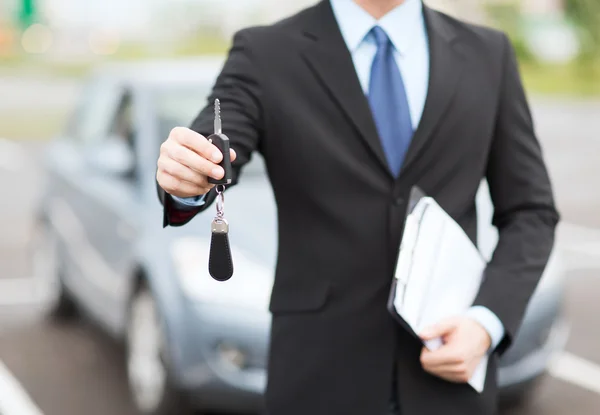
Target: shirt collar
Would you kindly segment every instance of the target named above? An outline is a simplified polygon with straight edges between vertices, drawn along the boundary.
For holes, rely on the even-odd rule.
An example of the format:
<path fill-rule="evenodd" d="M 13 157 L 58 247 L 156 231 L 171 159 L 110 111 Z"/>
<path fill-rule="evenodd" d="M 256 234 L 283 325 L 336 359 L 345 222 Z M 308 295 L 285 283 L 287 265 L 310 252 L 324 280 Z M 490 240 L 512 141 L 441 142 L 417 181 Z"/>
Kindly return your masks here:
<path fill-rule="evenodd" d="M 384 29 L 396 49 L 401 54 L 407 53 L 410 47 L 415 41 L 419 28 L 423 27 L 423 6 L 421 0 L 407 0 L 401 5 L 395 8 L 384 16 L 378 21 L 369 14 L 352 0 L 330 0 L 333 11 L 343 37 L 351 53 L 358 48 L 372 28 L 377 25 Z"/>

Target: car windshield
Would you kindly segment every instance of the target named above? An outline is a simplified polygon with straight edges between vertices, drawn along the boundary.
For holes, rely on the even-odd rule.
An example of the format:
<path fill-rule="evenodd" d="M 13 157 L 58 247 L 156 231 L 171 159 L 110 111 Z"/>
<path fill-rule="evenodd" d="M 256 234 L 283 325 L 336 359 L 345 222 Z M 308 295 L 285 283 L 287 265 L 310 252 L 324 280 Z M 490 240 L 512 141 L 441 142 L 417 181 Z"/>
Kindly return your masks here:
<path fill-rule="evenodd" d="M 210 86 L 203 87 L 191 86 L 188 88 L 174 88 L 164 89 L 159 92 L 157 99 L 157 114 L 159 129 L 159 135 L 161 143 L 168 135 L 171 129 L 177 126 L 190 126 L 195 118 L 207 103 L 207 97 L 210 92 Z M 244 174 L 260 174 L 264 173 L 264 166 L 261 158 L 254 156 L 252 162 L 244 167 Z M 227 136 L 227 131 L 223 131 Z"/>

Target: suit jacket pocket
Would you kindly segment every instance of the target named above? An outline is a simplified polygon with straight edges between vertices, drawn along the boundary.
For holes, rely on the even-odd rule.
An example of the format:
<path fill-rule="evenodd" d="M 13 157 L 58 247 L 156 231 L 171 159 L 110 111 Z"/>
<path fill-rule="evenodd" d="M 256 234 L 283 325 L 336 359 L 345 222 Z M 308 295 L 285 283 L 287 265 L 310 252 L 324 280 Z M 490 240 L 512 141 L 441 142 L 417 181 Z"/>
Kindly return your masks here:
<path fill-rule="evenodd" d="M 273 289 L 269 309 L 273 315 L 278 315 L 291 313 L 312 312 L 319 311 L 325 306 L 329 299 L 331 294 L 331 285 L 329 281 L 322 279 L 309 279 L 298 276 L 289 276 L 282 278 L 276 278 Z"/>

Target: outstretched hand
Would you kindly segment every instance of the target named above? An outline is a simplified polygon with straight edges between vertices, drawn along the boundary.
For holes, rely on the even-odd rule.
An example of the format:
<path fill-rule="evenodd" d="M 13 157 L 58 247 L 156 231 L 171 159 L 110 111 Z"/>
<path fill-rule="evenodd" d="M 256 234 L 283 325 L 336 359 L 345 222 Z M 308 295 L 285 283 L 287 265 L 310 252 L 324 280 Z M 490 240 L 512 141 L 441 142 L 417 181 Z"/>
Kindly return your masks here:
<path fill-rule="evenodd" d="M 157 162 L 157 182 L 169 194 L 179 197 L 193 197 L 205 194 L 215 185 L 208 183 L 208 176 L 218 180 L 224 177 L 225 172 L 222 167 L 218 165 L 222 160 L 223 155 L 215 145 L 211 143 L 202 135 L 188 128 L 176 127 L 171 132 L 167 140 L 161 145 L 159 158 Z M 234 161 L 236 157 L 235 150 L 230 149 L 230 161 Z"/>

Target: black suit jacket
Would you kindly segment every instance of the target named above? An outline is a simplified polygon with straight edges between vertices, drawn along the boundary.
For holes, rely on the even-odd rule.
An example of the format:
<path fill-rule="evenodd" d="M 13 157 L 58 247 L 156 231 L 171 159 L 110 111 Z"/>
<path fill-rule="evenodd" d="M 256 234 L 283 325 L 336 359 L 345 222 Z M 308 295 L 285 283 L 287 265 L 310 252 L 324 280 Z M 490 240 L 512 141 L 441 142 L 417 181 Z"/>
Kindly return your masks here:
<path fill-rule="evenodd" d="M 278 206 L 279 246 L 276 276 L 270 307 L 273 317 L 266 406 L 268 415 L 378 415 L 386 412 L 394 372 L 402 415 L 482 415 L 496 412 L 496 356 L 507 348 L 518 329 L 527 304 L 547 263 L 558 218 L 549 181 L 509 40 L 499 32 L 466 24 L 425 7 L 425 13 L 430 41 L 431 67 L 429 90 L 424 112 L 398 180 L 393 178 L 387 166 L 372 116 L 329 3 L 325 1 L 275 25 L 242 30 L 236 35 L 227 60 L 207 104 L 191 127 L 206 136 L 212 132 L 212 100 L 221 99 L 223 127 L 239 157 L 234 164 L 236 182 L 254 150 L 263 154 Z M 419 360 L 421 344 L 391 319 L 386 307 L 411 186 L 418 185 L 454 217 L 474 241 L 477 235 L 475 196 L 482 177 L 488 180 L 495 208 L 494 223 L 499 229 L 500 240 L 475 303 L 490 308 L 501 320 L 508 333 L 490 363 L 484 394 L 479 395 L 466 385 L 449 383 L 423 372 Z M 163 193 L 166 225 L 181 226 L 199 211 L 179 212 L 172 199 Z M 215 199 L 212 191 L 205 208 Z"/>

